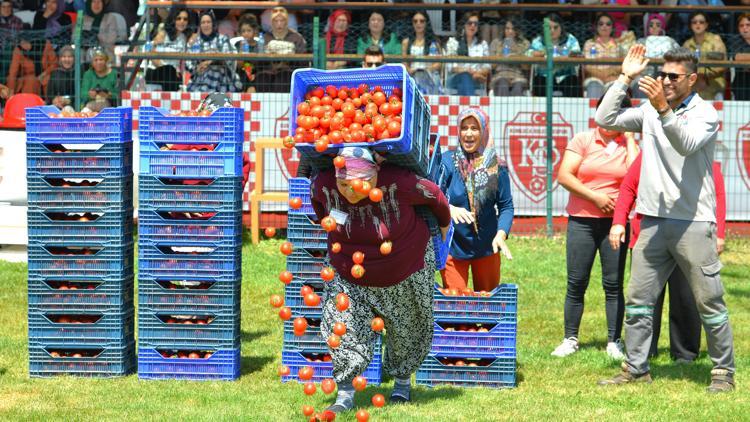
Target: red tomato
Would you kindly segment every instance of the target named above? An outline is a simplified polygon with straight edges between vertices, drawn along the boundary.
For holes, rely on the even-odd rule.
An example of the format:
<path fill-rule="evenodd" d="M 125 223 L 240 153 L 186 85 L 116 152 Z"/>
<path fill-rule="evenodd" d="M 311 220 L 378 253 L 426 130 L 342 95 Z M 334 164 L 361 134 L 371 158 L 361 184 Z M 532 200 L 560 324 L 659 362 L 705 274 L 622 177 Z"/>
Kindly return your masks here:
<path fill-rule="evenodd" d="M 302 317 L 298 317 L 294 319 L 293 326 L 295 330 L 298 330 L 303 332 L 307 329 L 308 325 L 306 318 Z"/>
<path fill-rule="evenodd" d="M 335 219 L 329 216 L 328 216 L 321 219 L 321 225 L 326 232 L 330 232 L 336 229 L 337 225 Z"/>
<path fill-rule="evenodd" d="M 352 103 L 357 109 L 361 107 L 363 103 L 361 98 L 359 98 L 359 94 L 357 92 L 353 91 L 352 92 L 354 96 Z"/>
<path fill-rule="evenodd" d="M 380 253 L 383 255 L 387 255 L 391 253 L 392 249 L 392 242 L 390 241 L 384 241 L 380 246 Z"/>
<path fill-rule="evenodd" d="M 355 390 L 358 391 L 362 391 L 366 388 L 367 382 L 366 378 L 360 375 L 361 376 L 357 376 L 353 379 L 352 384 Z"/>
<path fill-rule="evenodd" d="M 338 90 L 335 86 L 331 85 L 327 85 L 325 89 L 326 94 L 331 97 L 336 97 L 338 92 Z"/>
<path fill-rule="evenodd" d="M 297 109 L 298 115 L 302 115 L 305 116 L 310 114 L 311 108 L 309 102 L 305 101 L 298 104 Z"/>
<path fill-rule="evenodd" d="M 335 111 L 336 111 L 340 110 L 344 103 L 344 102 L 342 99 L 338 98 L 334 98 L 331 103 L 331 105 Z"/>
<path fill-rule="evenodd" d="M 383 395 L 381 394 L 376 394 L 371 398 L 372 403 L 375 407 L 380 408 L 384 406 L 385 404 L 385 399 Z"/>
<path fill-rule="evenodd" d="M 334 334 L 330 336 L 329 337 L 327 341 L 328 346 L 334 349 L 338 348 L 340 346 L 341 340 L 340 336 Z"/>
<path fill-rule="evenodd" d="M 278 374 L 280 376 L 286 376 L 290 375 L 290 371 L 289 367 L 283 365 L 279 367 Z"/>
<path fill-rule="evenodd" d="M 290 272 L 285 270 L 281 272 L 279 276 L 279 280 L 283 283 L 287 285 L 291 283 L 293 279 L 293 274 Z"/>
<path fill-rule="evenodd" d="M 320 274 L 322 279 L 327 282 L 331 281 L 334 278 L 335 274 L 333 269 L 329 267 L 325 267 L 321 270 Z"/>
<path fill-rule="evenodd" d="M 349 298 L 347 294 L 342 292 L 337 294 L 335 300 L 336 302 L 336 306 L 339 311 L 342 312 L 348 309 L 349 305 Z"/>
<path fill-rule="evenodd" d="M 309 293 L 311 294 L 307 294 L 304 298 L 304 302 L 306 306 L 311 307 L 315 307 L 319 305 L 321 300 L 319 295 L 318 295 L 314 293 Z"/>
<path fill-rule="evenodd" d="M 383 330 L 384 326 L 384 322 L 382 318 L 378 317 L 374 317 L 371 322 L 371 326 L 372 330 L 376 332 L 380 332 Z"/>
<path fill-rule="evenodd" d="M 324 96 L 324 97 L 320 99 L 320 102 L 321 106 L 327 106 L 331 105 L 332 101 L 333 98 L 331 96 L 327 95 Z"/>
<path fill-rule="evenodd" d="M 291 254 L 293 250 L 293 246 L 291 242 L 286 241 L 281 244 L 280 249 L 281 253 L 285 255 L 289 255 Z"/>
<path fill-rule="evenodd" d="M 379 106 L 379 110 L 381 114 L 388 116 L 388 115 L 392 114 L 390 104 L 387 102 L 385 102 Z"/>
<path fill-rule="evenodd" d="M 357 90 L 360 95 L 362 95 L 368 92 L 369 92 L 369 85 L 365 83 L 360 83 L 357 89 Z"/>
<path fill-rule="evenodd" d="M 372 188 L 369 193 L 368 195 L 371 201 L 375 202 L 379 202 L 381 201 L 383 197 L 383 193 L 381 189 L 377 188 Z"/>
<path fill-rule="evenodd" d="M 341 244 L 338 242 L 336 242 L 331 245 L 331 252 L 334 253 L 339 253 L 341 250 Z"/>
<path fill-rule="evenodd" d="M 360 111 L 362 110 L 357 110 L 354 117 L 354 122 L 359 124 L 362 125 L 369 123 L 369 119 L 365 113 L 366 112 Z"/>
<path fill-rule="evenodd" d="M 379 115 L 379 109 L 378 105 L 372 102 L 369 102 L 365 107 L 365 116 L 370 119 L 372 119 Z"/>
<path fill-rule="evenodd" d="M 322 381 L 321 382 L 321 389 L 325 394 L 329 394 L 333 392 L 336 388 L 336 384 L 334 380 L 329 378 L 327 378 Z"/>
<path fill-rule="evenodd" d="M 290 136 L 286 136 L 285 138 L 284 136 L 283 143 L 284 147 L 288 149 L 292 149 L 293 148 L 295 144 L 295 140 L 294 137 Z"/>
<path fill-rule="evenodd" d="M 363 181 L 360 189 L 359 192 L 363 194 L 368 195 L 372 188 L 372 185 L 367 181 Z"/>
<path fill-rule="evenodd" d="M 291 209 L 300 209 L 302 206 L 302 199 L 298 197 L 292 197 L 294 198 L 290 198 L 288 202 Z"/>
<path fill-rule="evenodd" d="M 372 95 L 372 99 L 375 104 L 379 107 L 383 104 L 386 103 L 387 99 L 384 93 L 380 91 L 376 92 Z"/>
<path fill-rule="evenodd" d="M 388 123 L 387 128 L 390 137 L 396 137 L 400 135 L 401 133 L 401 126 L 400 122 L 394 121 L 392 121 Z"/>
<path fill-rule="evenodd" d="M 276 229 L 272 227 L 266 227 L 264 231 L 265 236 L 269 238 L 273 238 L 274 237 L 276 233 Z"/>
<path fill-rule="evenodd" d="M 327 150 L 329 145 L 327 141 L 321 140 L 319 139 L 314 143 L 314 147 L 316 151 L 322 153 L 326 151 Z"/>
<path fill-rule="evenodd" d="M 344 105 L 343 103 L 341 110 L 343 113 L 345 118 L 354 118 L 356 114 L 356 110 L 354 105 L 350 103 L 345 103 Z"/>
<path fill-rule="evenodd" d="M 352 255 L 352 259 L 355 264 L 362 264 L 364 260 L 365 256 L 361 251 L 357 251 Z"/>
<path fill-rule="evenodd" d="M 292 315 L 291 308 L 285 306 L 280 309 L 279 314 L 280 318 L 285 321 L 289 320 L 290 319 Z"/>
<path fill-rule="evenodd" d="M 361 142 L 365 142 L 367 138 L 365 132 L 362 130 L 357 130 L 353 132 L 352 132 L 351 136 L 352 138 L 352 142 L 360 143 Z M 353 123 L 353 125 L 354 125 L 358 123 Z"/>
<path fill-rule="evenodd" d="M 311 92 L 312 97 L 316 97 L 319 99 L 323 97 L 325 93 L 323 88 L 321 87 L 315 87 Z"/>
<path fill-rule="evenodd" d="M 403 97 L 401 89 L 397 87 L 393 88 L 391 95 L 396 97 L 401 98 Z"/>
<path fill-rule="evenodd" d="M 359 264 L 356 264 L 352 266 L 351 271 L 350 271 L 352 276 L 357 279 L 362 278 L 364 275 L 365 271 L 364 267 Z"/>
<path fill-rule="evenodd" d="M 343 86 L 339 88 L 338 94 L 338 98 L 342 100 L 346 100 L 349 96 L 349 92 L 347 87 L 345 86 Z"/>
<path fill-rule="evenodd" d="M 376 133 L 379 133 L 387 129 L 387 123 L 385 118 L 381 116 L 377 116 L 372 119 L 372 124 L 374 129 Z"/>
<path fill-rule="evenodd" d="M 369 414 L 365 409 L 361 409 L 357 411 L 355 417 L 356 415 L 357 422 L 368 422 L 369 420 Z"/>
<path fill-rule="evenodd" d="M 304 390 L 303 388 L 304 394 L 305 394 L 309 396 L 315 394 L 316 390 L 316 387 L 314 383 L 313 382 L 309 382 L 304 385 Z"/>
<path fill-rule="evenodd" d="M 336 322 L 333 327 L 333 333 L 339 336 L 343 336 L 346 332 L 347 331 L 346 326 L 343 322 Z"/>
<path fill-rule="evenodd" d="M 401 113 L 402 111 L 402 103 L 399 99 L 392 96 L 390 100 L 389 99 L 390 106 L 390 110 L 393 115 L 397 115 Z"/>
<path fill-rule="evenodd" d="M 304 405 L 302 408 L 302 413 L 306 416 L 312 416 L 315 410 L 314 411 L 314 407 L 308 405 Z"/>
<path fill-rule="evenodd" d="M 380 85 L 376 85 L 376 86 L 372 88 L 372 92 L 383 92 L 383 90 L 381 86 Z"/>
<path fill-rule="evenodd" d="M 300 294 L 303 298 L 304 297 L 309 294 L 314 292 L 314 291 L 311 286 L 307 285 L 303 285 L 300 290 Z"/>
<path fill-rule="evenodd" d="M 333 144 L 339 144 L 343 143 L 343 137 L 341 132 L 337 130 L 335 130 L 331 132 L 330 131 L 329 136 L 330 142 Z"/>
<path fill-rule="evenodd" d="M 270 297 L 270 303 L 272 307 L 277 308 L 281 307 L 284 303 L 284 298 L 279 295 L 275 294 Z"/>
<path fill-rule="evenodd" d="M 309 113 L 310 115 L 319 119 L 324 116 L 324 110 L 322 106 L 321 105 L 317 105 L 311 108 Z"/>
<path fill-rule="evenodd" d="M 345 158 L 341 156 L 338 156 L 333 159 L 333 163 L 335 167 L 340 169 L 341 168 L 345 167 L 346 163 Z"/>

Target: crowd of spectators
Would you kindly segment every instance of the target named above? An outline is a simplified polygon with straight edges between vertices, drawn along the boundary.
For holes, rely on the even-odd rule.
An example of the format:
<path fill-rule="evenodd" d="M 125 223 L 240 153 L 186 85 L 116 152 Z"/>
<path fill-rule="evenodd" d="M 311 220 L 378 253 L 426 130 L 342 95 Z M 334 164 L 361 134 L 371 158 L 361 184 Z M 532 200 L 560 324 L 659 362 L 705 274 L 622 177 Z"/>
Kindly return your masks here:
<path fill-rule="evenodd" d="M 78 14 L 83 14 L 82 55 L 84 82 L 91 85 L 82 94 L 83 100 L 116 101 L 117 72 L 112 69 L 118 45 L 129 45 L 156 52 L 301 54 L 312 53 L 312 17 L 321 16 L 321 34 L 327 54 L 350 54 L 358 56 L 356 60 L 328 60 L 327 69 L 361 66 L 363 53 L 374 45 L 383 51 L 387 62 L 403 62 L 423 94 L 493 95 L 498 96 L 545 95 L 547 72 L 544 65 L 426 62 L 419 57 L 452 55 L 474 57 L 545 57 L 542 18 L 549 17 L 554 55 L 595 59 L 623 57 L 628 48 L 636 42 L 646 45 L 648 57 L 656 58 L 675 46 L 685 46 L 702 59 L 750 62 L 750 14 L 694 13 L 661 13 L 621 12 L 580 14 L 503 11 L 469 12 L 460 17 L 453 32 L 444 29 L 448 13 L 391 9 L 318 11 L 312 10 L 290 11 L 280 6 L 264 10 L 192 10 L 178 4 L 172 8 L 147 8 L 150 21 L 149 32 L 143 31 L 138 40 L 131 37 L 138 18 L 138 2 L 126 0 L 0 0 L 0 83 L 11 93 L 35 93 L 56 105 L 69 104 L 73 94 L 72 25 Z M 145 88 L 170 91 L 283 92 L 289 89 L 291 73 L 297 68 L 309 66 L 309 62 L 281 58 L 271 61 L 243 60 L 150 60 L 141 65 Z M 618 66 L 599 64 L 556 64 L 552 75 L 554 96 L 599 98 L 618 76 Z M 750 99 L 750 67 L 739 66 L 731 70 L 726 67 L 700 67 L 697 91 L 705 99 Z M 627 7 L 639 5 L 639 0 L 580 0 L 581 4 L 607 3 Z M 710 5 L 706 0 L 662 0 L 663 5 Z M 750 6 L 750 0 L 740 0 L 737 4 Z M 294 3 L 315 3 L 310 0 L 298 0 Z M 725 4 L 712 0 L 710 6 Z"/>

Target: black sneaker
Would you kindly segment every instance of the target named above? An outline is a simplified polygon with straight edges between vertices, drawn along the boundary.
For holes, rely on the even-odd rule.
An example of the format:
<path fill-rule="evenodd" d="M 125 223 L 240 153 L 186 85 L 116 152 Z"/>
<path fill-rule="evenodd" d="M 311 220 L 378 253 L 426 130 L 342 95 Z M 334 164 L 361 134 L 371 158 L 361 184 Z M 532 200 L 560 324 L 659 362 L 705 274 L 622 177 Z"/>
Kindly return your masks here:
<path fill-rule="evenodd" d="M 709 393 L 715 394 L 732 392 L 735 388 L 735 386 L 732 373 L 725 369 L 713 369 L 711 372 L 712 377 L 711 384 L 707 387 L 706 391 Z"/>
<path fill-rule="evenodd" d="M 636 383 L 652 383 L 652 379 L 649 372 L 641 374 L 632 374 L 627 367 L 624 362 L 622 365 L 622 372 L 612 378 L 608 379 L 600 380 L 597 384 L 601 386 L 616 385 L 622 385 Z"/>

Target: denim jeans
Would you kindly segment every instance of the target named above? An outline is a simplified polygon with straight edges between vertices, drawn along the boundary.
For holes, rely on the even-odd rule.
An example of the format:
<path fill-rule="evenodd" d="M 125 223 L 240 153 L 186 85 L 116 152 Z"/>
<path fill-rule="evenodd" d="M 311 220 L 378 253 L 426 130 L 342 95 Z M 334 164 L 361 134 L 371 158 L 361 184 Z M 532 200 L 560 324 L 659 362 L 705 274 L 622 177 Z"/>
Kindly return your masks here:
<path fill-rule="evenodd" d="M 476 95 L 475 93 L 477 88 L 477 85 L 473 78 L 472 74 L 467 72 L 462 72 L 451 76 L 449 83 L 449 87 L 456 90 L 457 95 L 465 96 L 469 96 Z"/>
<path fill-rule="evenodd" d="M 612 222 L 612 218 L 594 218 L 576 217 L 570 216 L 568 222 L 566 248 L 567 272 L 567 289 L 564 312 L 565 324 L 565 338 L 578 337 L 579 328 L 584 309 L 584 296 L 587 289 L 594 260 L 598 250 L 602 271 L 602 283 L 605 294 L 605 306 L 608 329 L 608 341 L 611 342 L 621 338 L 624 312 L 623 279 L 627 254 L 627 247 L 621 247 L 616 251 L 611 248 L 608 239 L 609 232 Z M 629 240 L 625 239 L 626 246 Z"/>

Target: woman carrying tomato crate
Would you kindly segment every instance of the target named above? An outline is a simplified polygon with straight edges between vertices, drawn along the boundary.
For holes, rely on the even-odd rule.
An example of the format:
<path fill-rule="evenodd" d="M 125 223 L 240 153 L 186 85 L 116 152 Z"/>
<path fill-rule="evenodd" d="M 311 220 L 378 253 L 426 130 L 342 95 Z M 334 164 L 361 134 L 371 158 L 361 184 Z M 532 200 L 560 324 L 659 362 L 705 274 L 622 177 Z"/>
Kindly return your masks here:
<path fill-rule="evenodd" d="M 386 164 L 380 167 L 368 149 L 355 147 L 343 148 L 334 161 L 336 168 L 322 171 L 313 177 L 311 187 L 312 205 L 324 228 L 329 231 L 328 244 L 330 262 L 337 274 L 326 284 L 321 332 L 328 340 L 335 333 L 341 333 L 341 322 L 347 330 L 336 347 L 331 347 L 334 378 L 338 385 L 338 397 L 329 410 L 338 413 L 352 408 L 354 391 L 353 380 L 365 371 L 373 356 L 373 348 L 377 334 L 384 326 L 387 331 L 384 369 L 396 379 L 390 402 L 410 401 L 411 374 L 415 372 L 429 352 L 433 333 L 433 292 L 435 256 L 427 223 L 414 211 L 416 205 L 427 205 L 436 216 L 444 237 L 450 223 L 450 212 L 447 200 L 437 185 L 404 169 Z"/>
<path fill-rule="evenodd" d="M 491 291 L 500 284 L 500 252 L 508 259 L 513 259 L 510 250 L 505 242 L 510 231 L 514 214 L 514 208 L 510 188 L 510 181 L 506 163 L 499 158 L 489 134 L 489 118 L 482 109 L 472 107 L 464 110 L 458 116 L 460 148 L 442 155 L 440 186 L 450 201 L 450 211 L 454 224 L 454 234 L 445 268 L 441 271 L 444 287 L 460 293 L 467 288 L 470 269 L 473 276 L 473 287 L 475 291 Z"/>

